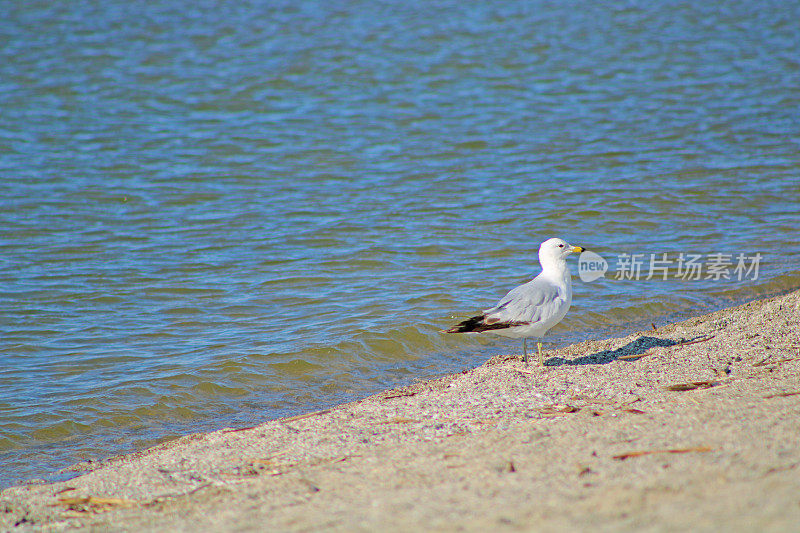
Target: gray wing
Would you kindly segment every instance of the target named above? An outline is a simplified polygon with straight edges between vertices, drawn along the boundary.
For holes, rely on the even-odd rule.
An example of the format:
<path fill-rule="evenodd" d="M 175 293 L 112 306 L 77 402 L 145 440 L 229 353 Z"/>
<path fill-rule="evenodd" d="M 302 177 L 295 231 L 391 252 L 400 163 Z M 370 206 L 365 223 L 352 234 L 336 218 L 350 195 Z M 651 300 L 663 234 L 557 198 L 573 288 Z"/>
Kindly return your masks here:
<path fill-rule="evenodd" d="M 484 319 L 486 324 L 499 324 L 503 323 L 516 324 L 530 324 L 544 320 L 556 314 L 564 300 L 564 296 L 559 294 L 558 288 L 545 280 L 538 277 L 533 280 L 512 290 L 493 307 L 484 311 Z"/>

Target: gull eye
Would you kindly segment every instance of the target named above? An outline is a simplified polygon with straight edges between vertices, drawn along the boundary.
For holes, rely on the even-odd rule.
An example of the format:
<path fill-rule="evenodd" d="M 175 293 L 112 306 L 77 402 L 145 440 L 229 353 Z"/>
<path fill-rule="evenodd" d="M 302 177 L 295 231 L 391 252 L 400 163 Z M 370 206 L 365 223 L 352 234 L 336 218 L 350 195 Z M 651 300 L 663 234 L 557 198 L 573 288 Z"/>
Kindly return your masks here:
<path fill-rule="evenodd" d="M 562 244 L 557 245 L 561 248 L 562 248 L 565 246 Z"/>

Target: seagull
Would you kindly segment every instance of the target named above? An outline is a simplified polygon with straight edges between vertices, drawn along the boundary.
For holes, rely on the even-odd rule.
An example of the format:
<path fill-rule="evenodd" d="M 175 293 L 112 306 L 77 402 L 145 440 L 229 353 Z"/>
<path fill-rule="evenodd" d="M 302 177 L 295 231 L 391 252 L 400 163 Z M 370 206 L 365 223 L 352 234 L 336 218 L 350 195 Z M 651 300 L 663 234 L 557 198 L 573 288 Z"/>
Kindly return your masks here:
<path fill-rule="evenodd" d="M 444 331 L 446 333 L 479 332 L 488 332 L 506 337 L 523 339 L 524 363 L 528 365 L 527 338 L 536 338 L 540 365 L 544 364 L 541 348 L 541 339 L 550 329 L 561 321 L 569 310 L 572 300 L 571 274 L 565 260 L 571 253 L 580 253 L 584 251 L 583 247 L 571 245 L 559 238 L 550 238 L 540 245 L 538 255 L 542 270 L 534 279 L 513 289 L 497 303 L 494 307 L 484 310 L 482 314 L 468 319 Z"/>

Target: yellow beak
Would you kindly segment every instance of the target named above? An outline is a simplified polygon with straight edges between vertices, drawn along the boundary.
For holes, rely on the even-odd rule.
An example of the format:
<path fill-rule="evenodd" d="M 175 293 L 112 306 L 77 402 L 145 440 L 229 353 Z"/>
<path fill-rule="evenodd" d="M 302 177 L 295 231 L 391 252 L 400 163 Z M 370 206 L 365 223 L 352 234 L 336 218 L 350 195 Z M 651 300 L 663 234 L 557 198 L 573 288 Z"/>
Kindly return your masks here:
<path fill-rule="evenodd" d="M 573 252 L 576 253 L 581 253 L 585 251 L 585 248 L 578 246 L 574 246 L 573 248 Z"/>

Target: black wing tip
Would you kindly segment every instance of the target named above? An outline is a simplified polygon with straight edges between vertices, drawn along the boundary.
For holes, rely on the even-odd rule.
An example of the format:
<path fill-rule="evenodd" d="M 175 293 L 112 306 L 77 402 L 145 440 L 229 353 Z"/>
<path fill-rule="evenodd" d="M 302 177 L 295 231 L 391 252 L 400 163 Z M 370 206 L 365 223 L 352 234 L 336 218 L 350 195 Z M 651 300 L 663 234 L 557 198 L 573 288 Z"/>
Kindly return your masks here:
<path fill-rule="evenodd" d="M 484 316 L 480 315 L 468 319 L 444 331 L 446 333 L 455 333 L 470 332 L 481 331 L 480 326 L 483 325 Z"/>
<path fill-rule="evenodd" d="M 509 328 L 529 324 L 528 322 L 505 322 L 485 323 L 485 315 L 480 315 L 468 319 L 446 330 L 441 330 L 445 333 L 451 333 L 474 332 L 479 333 L 485 331 Z"/>

